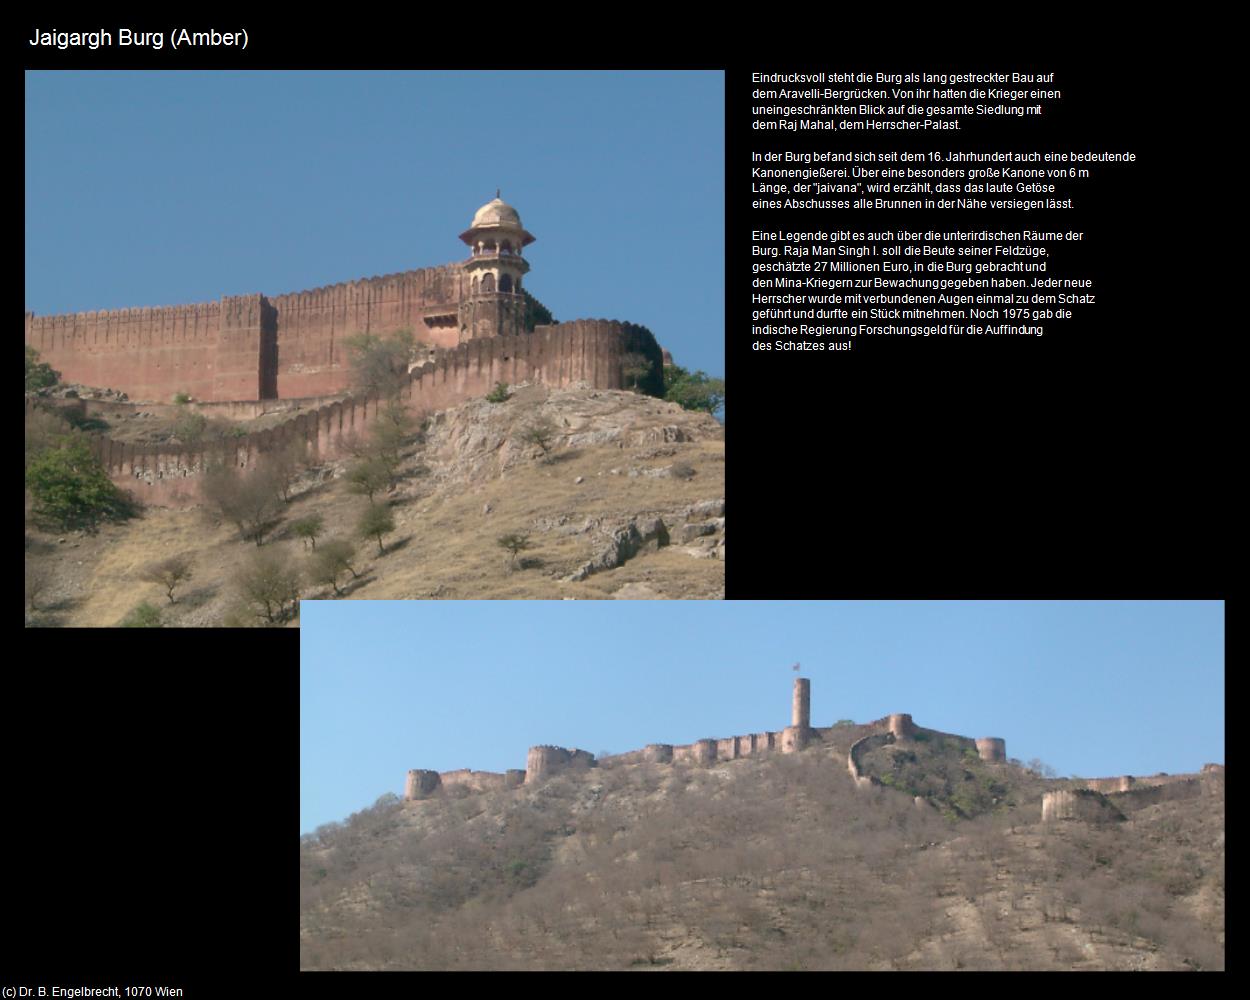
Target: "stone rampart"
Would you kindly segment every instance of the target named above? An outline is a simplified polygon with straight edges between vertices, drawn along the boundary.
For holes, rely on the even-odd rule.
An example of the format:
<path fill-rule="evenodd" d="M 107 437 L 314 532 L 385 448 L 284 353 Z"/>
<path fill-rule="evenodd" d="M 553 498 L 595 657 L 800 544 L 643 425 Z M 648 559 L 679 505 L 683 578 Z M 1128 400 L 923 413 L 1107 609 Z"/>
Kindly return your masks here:
<path fill-rule="evenodd" d="M 673 759 L 673 755 L 674 749 L 672 745 L 666 744 L 649 744 L 643 751 L 645 761 L 653 763 L 671 763 Z"/>
<path fill-rule="evenodd" d="M 556 388 L 582 381 L 598 389 L 621 389 L 621 358 L 631 350 L 643 353 L 645 339 L 658 357 L 659 346 L 645 331 L 617 321 L 579 320 L 571 323 L 540 327 L 532 334 L 469 341 L 412 370 L 399 398 L 406 411 L 419 415 L 445 409 L 487 393 L 499 382 L 541 381 Z M 199 474 L 214 461 L 246 469 L 254 468 L 262 455 L 297 440 L 305 442 L 311 453 L 325 459 L 340 456 L 345 442 L 363 436 L 381 411 L 377 398 L 348 399 L 302 412 L 277 427 L 226 442 L 197 447 L 132 445 L 101 436 L 94 438 L 95 451 L 115 484 L 134 490 L 139 501 L 158 506 L 189 504 L 198 498 Z"/>
<path fill-rule="evenodd" d="M 643 749 L 618 754 L 600 755 L 596 758 L 598 767 L 608 769 L 623 766 L 630 766 L 648 762 L 647 751 Z"/>
<path fill-rule="evenodd" d="M 439 773 L 432 770 L 415 769 L 409 771 L 407 776 L 404 799 L 409 800 L 415 800 L 427 797 L 435 792 L 441 785 L 441 779 Z"/>
<path fill-rule="evenodd" d="M 470 769 L 459 769 L 439 774 L 441 788 L 446 789 L 462 788 L 473 793 L 502 790 L 510 786 L 508 777 L 503 773 L 483 771 L 474 771 Z"/>
<path fill-rule="evenodd" d="M 1044 793 L 1042 804 L 1042 822 L 1052 822 L 1062 820 L 1078 820 L 1097 823 L 1121 821 L 1126 817 L 1113 805 L 1105 795 L 1088 789 L 1071 789 Z"/>
<path fill-rule="evenodd" d="M 863 774 L 860 764 L 860 757 L 872 749 L 894 742 L 896 738 L 892 732 L 878 732 L 869 734 L 855 741 L 848 752 L 848 772 L 856 787 L 862 789 L 869 789 L 878 783 L 874 779 Z"/>
<path fill-rule="evenodd" d="M 1173 776 L 1182 779 L 1165 783 L 1137 786 L 1110 796 L 1111 801 L 1122 809 L 1135 810 L 1163 802 L 1180 800 L 1199 797 L 1208 789 L 1209 783 L 1203 778 L 1196 776 Z"/>
<path fill-rule="evenodd" d="M 900 713 L 887 716 L 885 720 L 886 729 L 900 741 L 913 738 L 917 730 L 910 714 Z"/>
<path fill-rule="evenodd" d="M 1082 786 L 1086 789 L 1103 793 L 1117 793 L 1127 791 L 1133 787 L 1135 780 L 1133 776 L 1119 776 L 1111 778 L 1086 779 L 1081 782 Z"/>
<path fill-rule="evenodd" d="M 275 297 L 270 300 L 275 312 L 279 354 L 276 376 L 277 397 L 332 394 L 349 388 L 351 375 L 347 338 L 360 333 L 388 334 L 401 329 L 410 329 L 418 341 L 448 348 L 457 346 L 459 332 L 456 316 L 460 294 L 461 271 L 456 264 L 361 279 Z"/>
<path fill-rule="evenodd" d="M 794 726 L 788 726 L 781 731 L 778 742 L 778 747 L 782 753 L 791 753 L 798 752 L 807 747 L 813 733 L 808 727 Z"/>
<path fill-rule="evenodd" d="M 574 769 L 587 769 L 597 766 L 594 755 L 586 751 L 546 745 L 534 746 L 528 751 L 525 775 L 525 783 L 533 783 L 544 778 L 563 771 Z"/>
<path fill-rule="evenodd" d="M 215 398 L 219 342 L 222 322 L 223 301 L 178 306 L 105 310 L 46 316 L 25 313 L 25 343 L 38 351 L 42 359 L 60 372 L 65 381 L 124 391 L 133 397 L 168 401 L 176 391 L 184 391 L 198 398 Z"/>

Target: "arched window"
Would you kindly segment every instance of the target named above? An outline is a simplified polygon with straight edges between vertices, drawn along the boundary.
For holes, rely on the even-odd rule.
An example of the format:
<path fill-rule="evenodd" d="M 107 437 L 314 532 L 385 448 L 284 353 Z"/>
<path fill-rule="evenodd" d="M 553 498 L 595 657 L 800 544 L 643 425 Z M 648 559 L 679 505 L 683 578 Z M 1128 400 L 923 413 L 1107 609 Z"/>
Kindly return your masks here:
<path fill-rule="evenodd" d="M 511 246 L 510 242 L 505 240 L 502 244 L 501 249 L 502 253 L 509 254 L 511 253 Z"/>
<path fill-rule="evenodd" d="M 508 274 L 504 274 L 500 277 L 499 288 L 501 292 L 511 292 L 512 288 L 512 282 L 511 278 Z"/>
<path fill-rule="evenodd" d="M 495 290 L 495 281 L 493 273 L 488 272 L 482 276 L 481 285 L 481 291 L 484 293 L 493 293 Z"/>

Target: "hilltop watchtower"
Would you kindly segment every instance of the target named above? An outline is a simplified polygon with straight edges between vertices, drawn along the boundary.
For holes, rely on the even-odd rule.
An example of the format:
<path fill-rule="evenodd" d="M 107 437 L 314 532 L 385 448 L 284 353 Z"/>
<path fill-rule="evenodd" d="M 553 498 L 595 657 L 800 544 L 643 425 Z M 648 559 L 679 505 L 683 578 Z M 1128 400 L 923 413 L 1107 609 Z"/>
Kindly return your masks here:
<path fill-rule="evenodd" d="M 806 678 L 795 678 L 792 700 L 792 714 L 791 725 L 783 730 L 781 736 L 781 751 L 786 752 L 796 752 L 806 747 L 810 738 L 810 680 Z"/>
<path fill-rule="evenodd" d="M 522 278 L 530 269 L 522 254 L 523 247 L 535 241 L 535 237 L 524 229 L 518 212 L 500 198 L 497 190 L 497 197 L 477 210 L 468 229 L 458 237 L 470 247 L 470 257 L 461 264 L 461 295 L 458 313 L 461 341 L 499 335 L 517 335 L 525 332 L 525 301 L 522 289 Z"/>

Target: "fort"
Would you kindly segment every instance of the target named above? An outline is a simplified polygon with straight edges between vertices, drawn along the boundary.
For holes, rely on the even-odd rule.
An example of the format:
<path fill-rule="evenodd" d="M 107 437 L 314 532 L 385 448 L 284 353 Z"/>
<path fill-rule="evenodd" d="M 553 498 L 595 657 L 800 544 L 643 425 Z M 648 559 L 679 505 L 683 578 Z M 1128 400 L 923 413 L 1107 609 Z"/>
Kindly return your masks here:
<path fill-rule="evenodd" d="M 703 738 L 686 745 L 650 744 L 639 750 L 596 757 L 587 751 L 546 745 L 531 747 L 524 768 L 502 772 L 409 770 L 405 785 L 405 801 L 418 801 L 457 786 L 473 791 L 502 790 L 534 785 L 560 773 L 652 764 L 704 767 L 770 753 L 798 753 L 810 747 L 853 739 L 847 757 L 848 775 L 858 790 L 881 793 L 886 786 L 862 770 L 861 760 L 871 749 L 938 736 L 991 766 L 1020 766 L 1006 757 L 1006 741 L 999 737 L 970 738 L 919 728 L 908 713 L 891 714 L 867 724 L 840 723 L 830 727 L 812 727 L 810 710 L 811 688 L 809 678 L 796 678 L 792 692 L 790 725 L 784 729 L 723 738 Z M 1209 794 L 1224 777 L 1224 765 L 1208 763 L 1199 774 L 1089 779 L 1053 779 L 1055 790 L 1043 792 L 1041 821 L 1076 820 L 1104 822 L 1123 820 L 1126 812 L 1160 802 Z M 916 796 L 915 805 L 928 808 L 929 802 Z"/>
<path fill-rule="evenodd" d="M 532 747 L 528 752 L 525 771 L 491 772 L 442 772 L 418 769 L 409 771 L 404 789 L 406 800 L 420 800 L 444 788 L 461 785 L 483 790 L 533 785 L 561 772 L 649 764 L 704 766 L 775 752 L 794 753 L 816 745 L 832 743 L 835 731 L 844 731 L 841 725 L 822 728 L 811 726 L 809 678 L 795 678 L 791 702 L 790 725 L 782 729 L 721 738 L 703 738 L 686 745 L 650 744 L 639 750 L 596 757 L 587 751 L 545 745 Z M 873 787 L 874 780 L 859 773 L 858 758 L 868 747 L 912 739 L 920 732 L 909 714 L 893 714 L 856 729 L 867 731 L 852 744 L 848 765 L 852 779 L 861 787 Z M 955 736 L 987 761 L 1005 761 L 1005 741 L 996 737 L 976 741 Z"/>
<path fill-rule="evenodd" d="M 259 455 L 299 439 L 322 456 L 333 456 L 341 443 L 362 433 L 380 410 L 377 398 L 345 397 L 353 388 L 349 338 L 360 333 L 381 336 L 409 329 L 422 349 L 422 361 L 413 363 L 399 395 L 403 407 L 417 414 L 445 409 L 488 392 L 499 382 L 538 381 L 557 388 L 581 383 L 596 389 L 622 389 L 629 382 L 657 395 L 662 389 L 663 351 L 647 328 L 619 320 L 580 319 L 562 323 L 537 323 L 544 310 L 522 287 L 530 268 L 522 249 L 534 241 L 515 209 L 497 197 L 477 210 L 461 238 L 470 254 L 458 262 L 271 297 L 257 293 L 190 305 L 25 317 L 25 342 L 68 381 L 121 391 L 132 399 L 169 403 L 177 393 L 192 397 L 191 407 L 233 419 L 288 409 L 293 418 L 270 430 L 205 448 L 130 445 L 97 436 L 95 452 L 118 485 L 140 486 L 139 499 L 156 504 L 174 502 L 210 460 L 251 468 Z M 628 381 L 622 369 L 627 356 L 645 358 L 650 370 Z M 93 412 L 92 400 L 78 402 L 84 412 Z"/>

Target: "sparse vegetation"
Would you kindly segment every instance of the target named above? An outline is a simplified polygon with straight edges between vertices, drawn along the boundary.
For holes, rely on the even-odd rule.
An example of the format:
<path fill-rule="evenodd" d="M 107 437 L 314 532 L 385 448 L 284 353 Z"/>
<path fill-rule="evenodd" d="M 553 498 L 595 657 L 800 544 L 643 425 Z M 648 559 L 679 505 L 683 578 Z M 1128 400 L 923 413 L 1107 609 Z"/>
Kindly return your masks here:
<path fill-rule="evenodd" d="M 203 442 L 210 422 L 202 413 L 187 410 L 178 414 L 172 429 L 173 438 L 179 443 L 191 447 L 197 446 Z"/>
<path fill-rule="evenodd" d="M 1223 969 L 1223 849 L 1223 798 L 1166 804 L 1140 811 L 1131 822 L 1106 829 L 1077 823 L 1038 827 L 1037 777 L 1024 773 L 1009 795 L 1022 801 L 1005 813 L 969 820 L 947 818 L 892 790 L 858 794 L 844 772 L 851 732 L 835 753 L 819 748 L 702 768 L 645 764 L 561 775 L 511 792 L 446 794 L 409 805 L 385 795 L 371 807 L 300 838 L 301 967 L 307 969 L 974 969 Z M 963 753 L 938 739 L 927 747 L 959 769 Z"/>
<path fill-rule="evenodd" d="M 336 596 L 342 596 L 344 592 L 339 586 L 339 580 L 348 572 L 354 580 L 360 577 L 352 564 L 354 557 L 354 547 L 348 539 L 332 539 L 325 542 L 321 548 L 314 553 L 310 560 L 310 578 L 317 583 L 330 584 Z"/>
<path fill-rule="evenodd" d="M 646 355 L 639 353 L 627 353 L 622 358 L 622 375 L 628 387 L 635 391 L 639 391 L 641 381 L 652 372 L 652 362 Z"/>
<path fill-rule="evenodd" d="M 33 514 L 37 523 L 65 530 L 77 528 L 94 532 L 102 521 L 124 519 L 134 515 L 134 505 L 110 480 L 84 438 L 74 432 L 54 439 L 50 445 L 28 459 L 25 472 L 25 482 L 34 499 Z"/>
<path fill-rule="evenodd" d="M 346 471 L 345 478 L 350 492 L 366 496 L 372 505 L 375 494 L 390 488 L 392 481 L 392 470 L 381 458 L 365 458 L 356 462 Z"/>
<path fill-rule="evenodd" d="M 517 555 L 521 552 L 529 549 L 533 546 L 529 539 L 530 532 L 511 532 L 499 536 L 496 543 L 511 554 L 511 565 L 515 566 Z"/>
<path fill-rule="evenodd" d="M 243 538 L 261 546 L 264 538 L 279 521 L 283 508 L 279 479 L 270 468 L 263 464 L 251 471 L 242 471 L 232 466 L 218 465 L 211 468 L 204 474 L 203 494 L 207 502 L 217 509 L 223 517 L 237 526 Z"/>
<path fill-rule="evenodd" d="M 665 400 L 677 403 L 685 409 L 701 411 L 714 415 L 723 407 L 725 400 L 725 382 L 723 378 L 715 378 L 702 371 L 690 372 L 681 366 L 672 365 L 665 367 Z"/>
<path fill-rule="evenodd" d="M 364 539 L 376 539 L 380 555 L 384 555 L 383 536 L 394 531 L 395 526 L 392 512 L 387 505 L 370 503 L 363 511 L 357 523 L 357 534 Z"/>
<path fill-rule="evenodd" d="M 283 501 L 290 503 L 291 491 L 301 472 L 308 465 L 308 444 L 303 438 L 293 438 L 281 446 L 265 454 L 264 461 L 274 485 Z"/>
<path fill-rule="evenodd" d="M 170 604 L 175 604 L 174 590 L 192 577 L 191 559 L 183 555 L 176 555 L 147 566 L 141 573 L 141 579 L 159 584 L 165 591 Z"/>
<path fill-rule="evenodd" d="M 351 362 L 355 389 L 363 395 L 375 395 L 383 399 L 394 399 L 409 379 L 408 368 L 415 344 L 413 332 L 409 329 L 402 329 L 386 336 L 362 333 L 347 338 L 346 344 Z"/>
<path fill-rule="evenodd" d="M 473 404 L 422 425 L 420 413 L 396 471 L 394 491 L 375 494 L 375 504 L 390 500 L 402 539 L 419 523 L 422 531 L 407 544 L 387 533 L 379 544 L 354 538 L 365 497 L 351 494 L 341 472 L 353 462 L 326 456 L 312 473 L 301 472 L 284 503 L 279 482 L 258 497 L 261 547 L 288 548 L 303 571 L 307 556 L 333 537 L 351 537 L 358 548 L 360 580 L 340 575 L 337 586 L 353 599 L 412 597 L 523 599 L 608 598 L 630 582 L 647 582 L 668 597 L 718 597 L 723 595 L 723 564 L 666 549 L 573 584 L 563 580 L 595 553 L 597 525 L 613 529 L 635 511 L 657 512 L 671 524 L 682 508 L 722 495 L 723 444 L 718 436 L 698 437 L 706 422 L 680 413 L 675 419 L 689 423 L 693 440 L 661 444 L 641 438 L 661 418 L 640 399 L 534 386 L 519 387 L 502 409 Z M 29 514 L 27 559 L 46 565 L 53 581 L 29 621 L 42 627 L 112 627 L 144 596 L 161 608 L 165 626 L 266 625 L 268 621 L 246 606 L 234 613 L 234 575 L 258 541 L 244 519 L 224 515 L 216 502 L 193 506 L 204 478 L 195 473 L 149 484 L 136 480 L 135 493 L 157 501 L 132 523 L 104 523 L 95 535 L 40 529 Z M 515 433 L 536 412 L 550 413 L 565 434 L 568 419 L 582 436 L 599 430 L 596 408 L 606 403 L 613 407 L 603 428 L 625 427 L 640 443 L 581 441 L 575 450 L 552 446 L 561 472 L 534 460 L 540 449 L 521 448 Z M 174 592 L 175 604 L 160 600 L 155 586 L 137 582 L 138 569 L 177 553 L 192 558 L 196 578 Z M 26 432 L 29 454 L 36 455 L 71 433 L 53 400 L 27 412 Z M 169 440 L 169 419 L 134 417 L 119 441 L 160 448 Z M 271 463 L 273 451 L 251 455 L 262 466 L 235 467 L 233 450 L 204 447 L 206 460 L 224 458 L 231 478 L 253 476 Z M 519 551 L 511 574 L 497 536 L 515 529 L 529 529 L 534 551 Z M 690 461 L 700 474 L 689 482 L 666 476 L 625 476 L 628 469 L 665 467 L 677 460 Z M 320 515 L 323 531 L 309 538 L 294 530 L 297 521 Z M 254 433 L 274 427 L 274 416 L 234 428 Z M 333 597 L 330 583 L 317 583 L 317 596 Z M 361 443 L 366 454 L 375 446 L 371 433 Z"/>
<path fill-rule="evenodd" d="M 48 363 L 39 361 L 40 354 L 31 346 L 25 344 L 25 390 L 29 392 L 56 385 L 60 379 L 60 373 L 52 368 Z"/>
<path fill-rule="evenodd" d="M 25 562 L 25 601 L 28 608 L 32 613 L 40 610 L 38 604 L 41 597 L 51 585 L 51 573 L 46 565 L 27 558 Z"/>
<path fill-rule="evenodd" d="M 303 540 L 306 547 L 311 544 L 312 549 L 316 552 L 316 539 L 324 533 L 324 519 L 322 515 L 315 513 L 297 520 L 291 524 L 291 530 L 293 535 Z"/>
<path fill-rule="evenodd" d="M 121 627 L 162 627 L 161 613 L 158 608 L 148 602 L 142 602 L 131 610 L 118 624 Z"/>
<path fill-rule="evenodd" d="M 294 615 L 299 597 L 299 573 L 283 549 L 270 547 L 256 552 L 237 573 L 234 580 L 237 593 L 249 610 L 269 625 L 280 624 L 291 619 Z"/>
<path fill-rule="evenodd" d="M 524 323 L 527 331 L 532 333 L 537 325 L 549 325 L 555 323 L 556 319 L 551 312 L 524 288 L 522 292 L 525 304 L 525 312 Z"/>
<path fill-rule="evenodd" d="M 181 406 L 191 402 L 191 395 L 183 391 L 179 391 L 174 394 L 172 398 L 173 404 Z"/>
<path fill-rule="evenodd" d="M 541 451 L 541 459 L 545 461 L 549 460 L 552 445 L 559 428 L 549 416 L 541 415 L 534 418 L 518 430 L 518 436 L 521 443 L 538 447 Z"/>
<path fill-rule="evenodd" d="M 507 383 L 501 381 L 496 383 L 495 387 L 485 397 L 486 401 L 495 404 L 506 402 L 510 395 Z"/>

